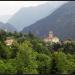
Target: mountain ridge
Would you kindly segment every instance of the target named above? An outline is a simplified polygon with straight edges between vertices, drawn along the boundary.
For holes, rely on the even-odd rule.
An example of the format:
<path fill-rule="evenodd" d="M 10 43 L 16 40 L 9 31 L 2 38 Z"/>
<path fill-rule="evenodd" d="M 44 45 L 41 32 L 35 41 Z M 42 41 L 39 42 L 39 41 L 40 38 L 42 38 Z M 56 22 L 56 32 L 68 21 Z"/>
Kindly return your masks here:
<path fill-rule="evenodd" d="M 0 22 L 0 29 L 7 30 L 9 32 L 13 32 L 18 30 L 12 25 L 8 23 L 6 23 Z"/>
<path fill-rule="evenodd" d="M 47 35 L 50 30 L 54 32 L 54 34 L 58 36 L 58 37 L 62 39 L 66 38 L 70 38 L 75 39 L 75 36 L 73 35 L 75 31 L 75 25 L 74 27 L 75 23 L 75 19 L 74 21 L 75 17 L 74 14 L 75 14 L 74 10 L 75 12 L 75 2 L 69 2 L 63 5 L 50 15 L 45 18 L 38 21 L 30 26 L 29 26 L 25 28 L 24 28 L 22 32 L 27 32 L 31 31 L 32 32 L 37 34 L 35 35 L 42 37 L 47 36 Z"/>
<path fill-rule="evenodd" d="M 28 7 L 24 8 L 26 7 L 24 7 L 21 9 L 15 14 L 14 14 L 12 18 L 8 20 L 8 23 L 15 25 L 15 26 L 19 31 L 23 29 L 25 27 L 30 25 L 43 18 L 47 16 L 57 9 L 59 6 L 60 5 L 62 4 L 58 4 L 56 8 L 56 6 L 51 7 L 53 6 L 48 3 L 45 4 L 42 4 L 38 6 L 26 8 Z"/>

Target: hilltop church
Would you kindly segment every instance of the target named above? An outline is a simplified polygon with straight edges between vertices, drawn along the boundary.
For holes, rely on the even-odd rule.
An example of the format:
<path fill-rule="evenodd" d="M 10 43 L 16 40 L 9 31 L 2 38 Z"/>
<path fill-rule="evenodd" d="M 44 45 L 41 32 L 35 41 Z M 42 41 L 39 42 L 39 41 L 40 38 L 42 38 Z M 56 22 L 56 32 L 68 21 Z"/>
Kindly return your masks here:
<path fill-rule="evenodd" d="M 59 43 L 60 41 L 58 37 L 54 36 L 53 32 L 51 30 L 48 34 L 48 37 L 47 37 L 43 39 L 45 43 L 46 42 L 47 43 L 48 42 Z"/>

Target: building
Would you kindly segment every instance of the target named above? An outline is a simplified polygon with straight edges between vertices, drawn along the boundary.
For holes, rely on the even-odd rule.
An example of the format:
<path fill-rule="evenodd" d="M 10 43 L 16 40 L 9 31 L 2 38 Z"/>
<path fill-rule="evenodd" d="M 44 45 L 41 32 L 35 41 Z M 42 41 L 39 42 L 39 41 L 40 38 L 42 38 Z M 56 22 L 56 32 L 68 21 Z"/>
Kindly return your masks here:
<path fill-rule="evenodd" d="M 15 40 L 10 37 L 7 37 L 5 41 L 3 42 L 8 46 L 9 46 L 13 44 L 14 41 Z"/>
<path fill-rule="evenodd" d="M 72 43 L 72 40 L 71 39 L 67 39 L 63 41 L 64 44 L 68 43 Z"/>
<path fill-rule="evenodd" d="M 48 37 L 44 38 L 44 42 L 48 43 L 47 42 L 59 43 L 60 42 L 58 37 L 54 36 L 53 32 L 51 30 L 48 34 Z"/>

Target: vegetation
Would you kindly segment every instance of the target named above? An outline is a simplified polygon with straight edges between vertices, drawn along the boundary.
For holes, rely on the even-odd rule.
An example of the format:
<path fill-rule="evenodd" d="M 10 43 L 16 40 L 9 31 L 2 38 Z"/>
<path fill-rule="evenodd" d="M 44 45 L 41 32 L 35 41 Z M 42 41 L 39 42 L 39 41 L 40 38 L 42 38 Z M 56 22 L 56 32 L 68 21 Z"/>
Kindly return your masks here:
<path fill-rule="evenodd" d="M 61 44 L 49 43 L 47 43 L 47 44 L 43 42 L 44 41 L 39 38 L 35 36 L 31 33 L 27 34 L 24 34 L 16 32 L 12 33 L 3 31 L 2 29 L 0 32 L 0 73 L 5 74 L 3 73 L 10 74 L 51 74 L 49 73 L 54 74 L 74 74 L 75 72 L 75 41 L 73 41 Z M 13 44 L 9 46 L 7 46 L 4 42 L 7 37 L 13 37 L 14 41 L 15 40 Z"/>

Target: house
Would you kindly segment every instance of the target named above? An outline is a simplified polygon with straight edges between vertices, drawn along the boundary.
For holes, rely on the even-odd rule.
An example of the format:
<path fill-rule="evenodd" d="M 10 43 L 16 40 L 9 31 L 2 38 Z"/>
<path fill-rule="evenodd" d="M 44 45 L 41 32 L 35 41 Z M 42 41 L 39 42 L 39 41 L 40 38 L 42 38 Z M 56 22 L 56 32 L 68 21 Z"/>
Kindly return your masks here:
<path fill-rule="evenodd" d="M 14 41 L 15 40 L 10 37 L 7 37 L 5 41 L 3 42 L 8 46 L 9 46 L 13 44 Z"/>
<path fill-rule="evenodd" d="M 51 30 L 48 34 L 48 37 L 47 37 L 43 39 L 45 43 L 46 42 L 47 43 L 48 42 L 59 43 L 60 42 L 58 37 L 54 36 L 53 32 Z"/>
<path fill-rule="evenodd" d="M 67 39 L 63 41 L 64 44 L 68 43 L 72 43 L 72 40 L 71 39 Z"/>

